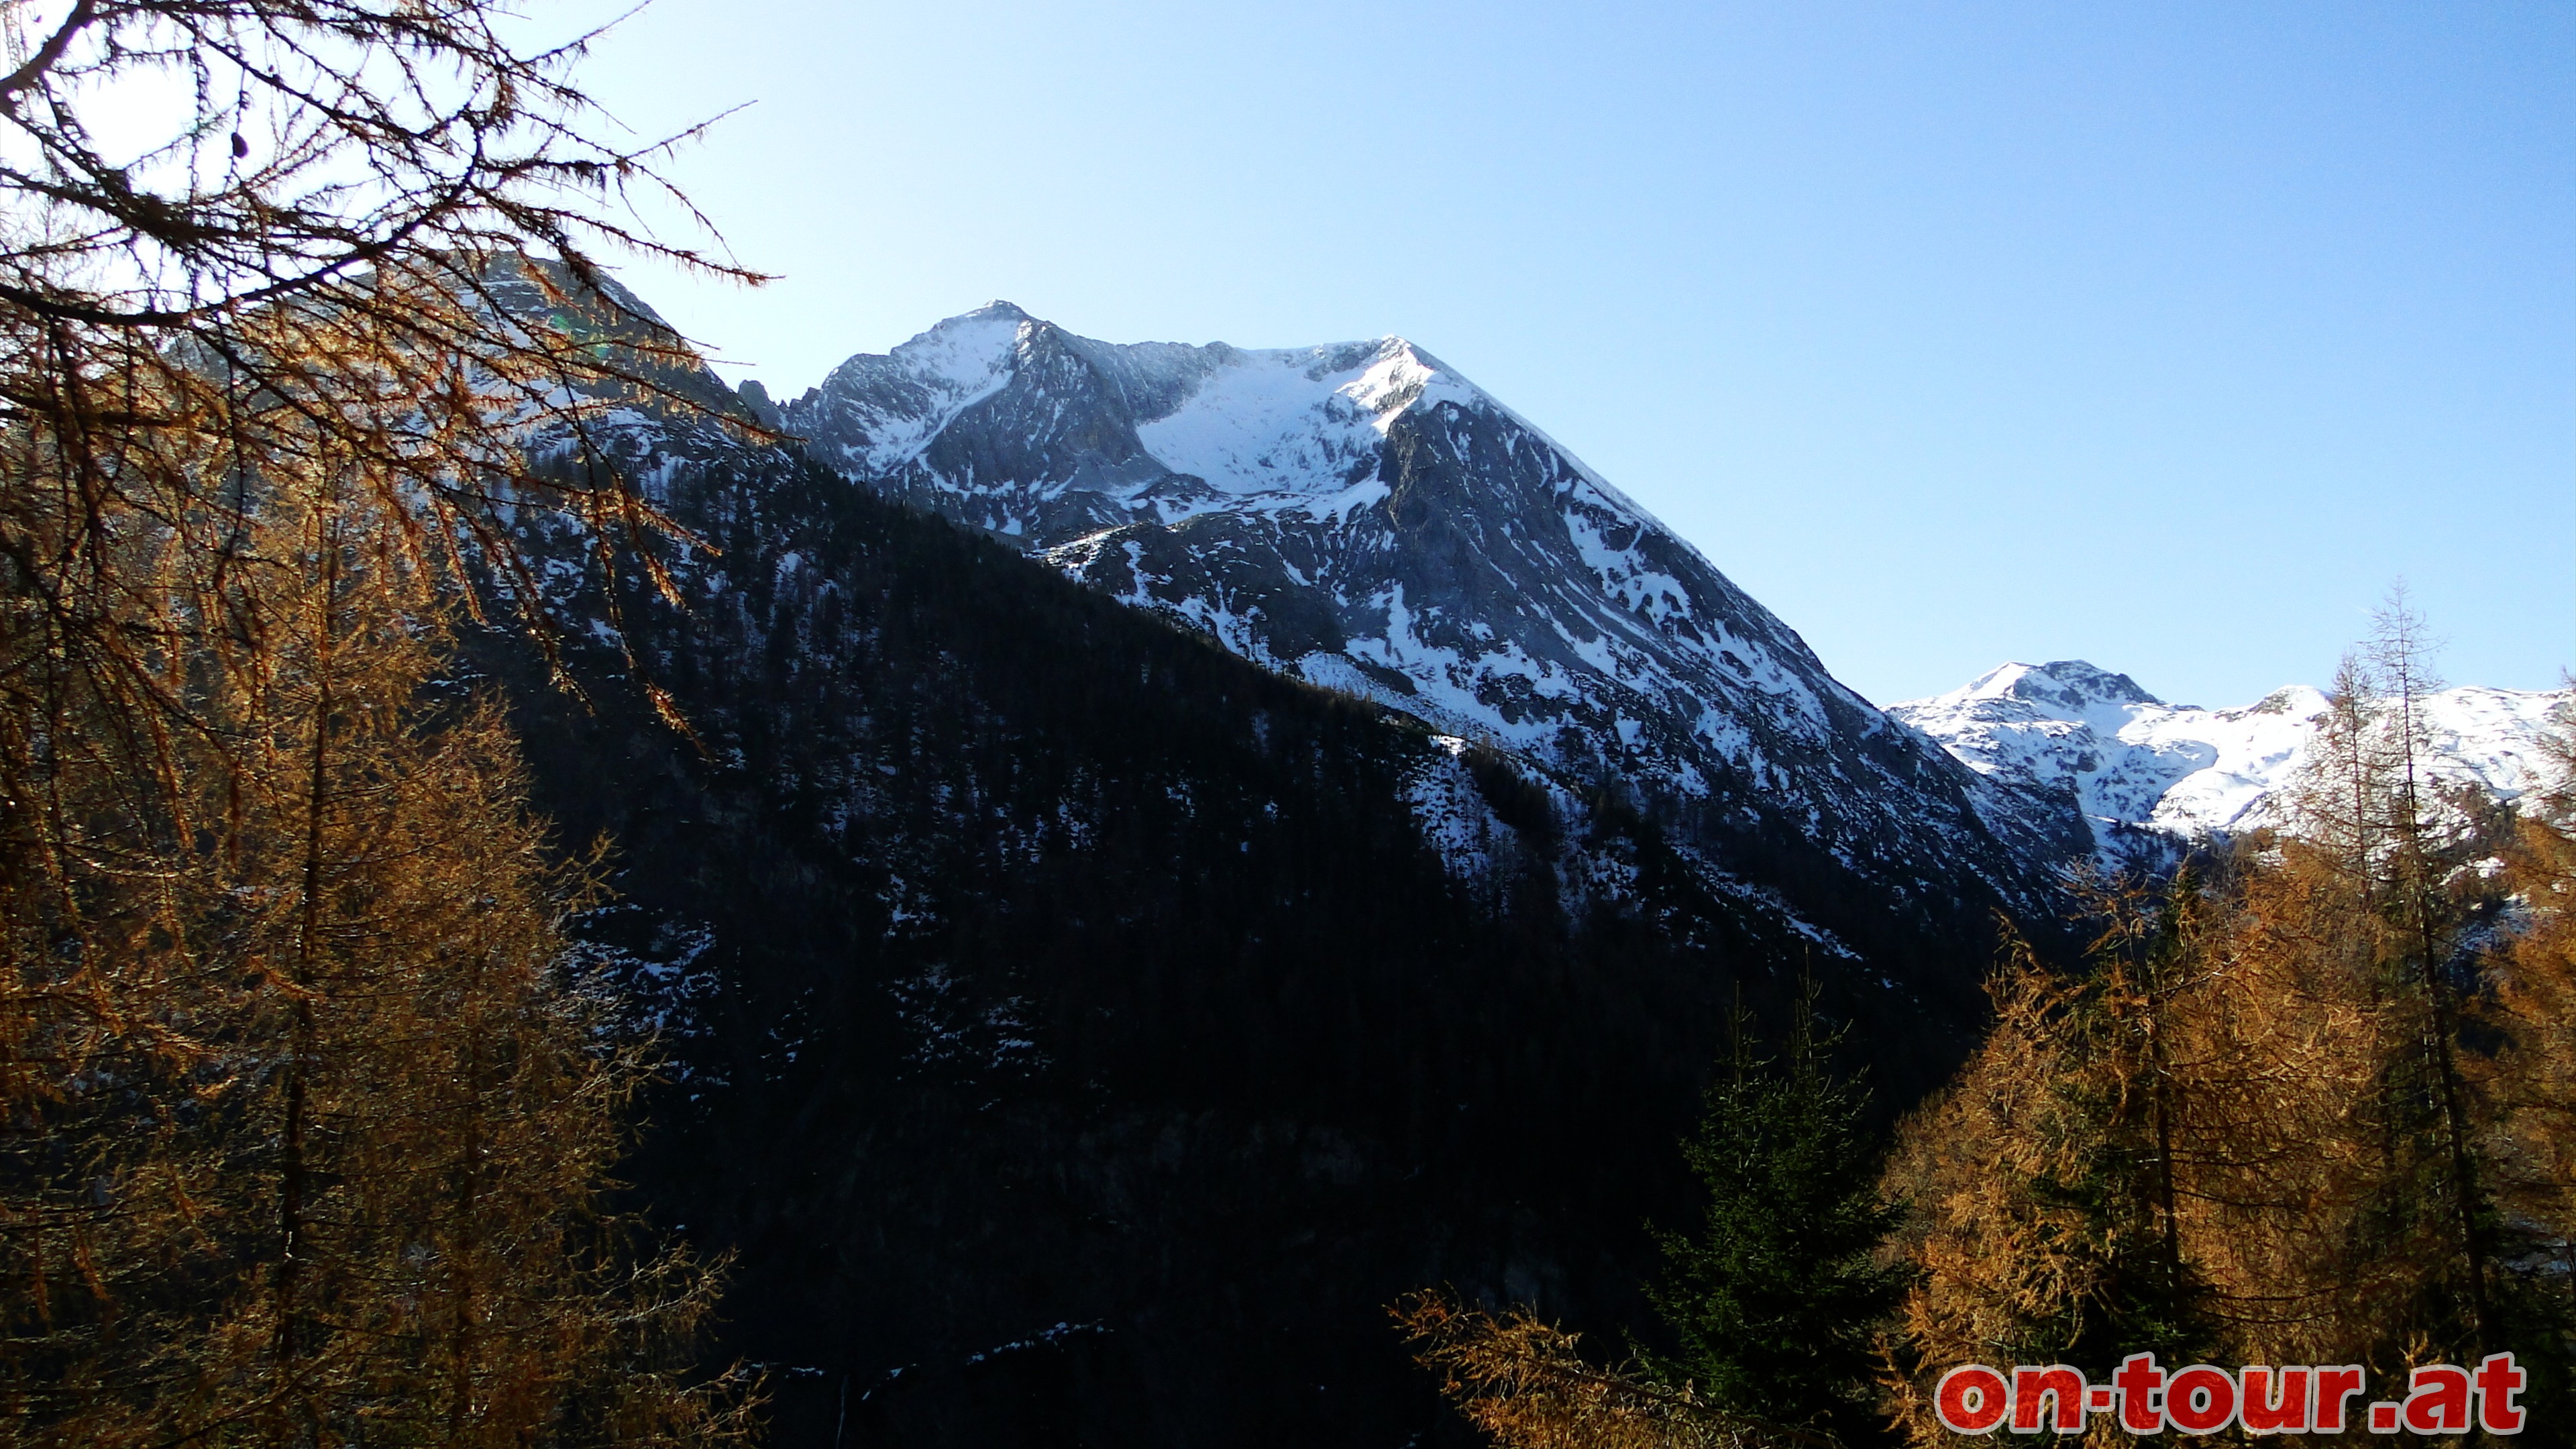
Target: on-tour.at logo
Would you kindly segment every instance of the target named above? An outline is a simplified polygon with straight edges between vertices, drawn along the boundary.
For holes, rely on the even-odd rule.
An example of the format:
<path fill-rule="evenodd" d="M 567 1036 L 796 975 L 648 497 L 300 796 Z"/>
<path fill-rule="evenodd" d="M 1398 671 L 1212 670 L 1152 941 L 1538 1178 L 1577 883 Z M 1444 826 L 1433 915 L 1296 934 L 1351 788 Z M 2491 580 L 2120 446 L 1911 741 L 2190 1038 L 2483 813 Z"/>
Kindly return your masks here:
<path fill-rule="evenodd" d="M 2245 1366 L 2233 1372 L 2201 1363 L 2165 1373 L 2150 1353 L 2129 1354 L 2107 1384 L 2090 1384 L 2081 1370 L 2067 1365 L 2017 1366 L 2009 1373 L 1977 1363 L 1945 1372 L 1936 1389 L 1936 1414 L 1943 1426 L 1963 1435 L 1984 1435 L 2006 1426 L 2016 1433 L 2080 1434 L 2093 1414 L 2112 1414 L 2119 1427 L 2139 1436 L 2174 1430 L 2199 1436 L 2241 1425 L 2247 1433 L 2336 1433 L 2362 1426 L 2375 1434 L 2460 1435 L 2475 1425 L 2493 1435 L 2521 1433 L 2527 1414 L 2515 1401 L 2527 1378 L 2510 1352 L 2487 1355 L 2474 1370 L 2444 1363 L 2411 1368 L 2406 1398 L 2369 1402 L 2362 1425 L 2347 1425 L 2348 1404 L 2366 1391 L 2362 1366 Z"/>

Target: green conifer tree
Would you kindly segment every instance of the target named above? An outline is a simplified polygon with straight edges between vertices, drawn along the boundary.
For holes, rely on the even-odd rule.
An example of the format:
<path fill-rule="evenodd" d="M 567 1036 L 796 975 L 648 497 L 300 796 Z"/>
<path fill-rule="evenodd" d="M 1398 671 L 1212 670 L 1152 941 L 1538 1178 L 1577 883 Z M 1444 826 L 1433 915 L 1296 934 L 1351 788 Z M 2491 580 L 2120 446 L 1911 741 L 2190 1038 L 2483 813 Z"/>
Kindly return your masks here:
<path fill-rule="evenodd" d="M 1901 1214 L 1877 1192 L 1876 1149 L 1863 1121 L 1868 1095 L 1855 1081 L 1834 1075 L 1825 1059 L 1836 1041 L 1818 1036 L 1803 1004 L 1785 1054 L 1764 1057 L 1739 1027 L 1728 1070 L 1708 1090 L 1706 1117 L 1683 1151 L 1706 1191 L 1705 1213 L 1695 1232 L 1662 1234 L 1666 1271 L 1648 1297 L 1678 1341 L 1678 1354 L 1651 1360 L 1662 1378 L 1689 1383 L 1714 1405 L 1752 1419 L 1856 1442 L 1876 1436 L 1875 1333 L 1903 1296 L 1905 1270 L 1881 1261 L 1876 1251 Z"/>

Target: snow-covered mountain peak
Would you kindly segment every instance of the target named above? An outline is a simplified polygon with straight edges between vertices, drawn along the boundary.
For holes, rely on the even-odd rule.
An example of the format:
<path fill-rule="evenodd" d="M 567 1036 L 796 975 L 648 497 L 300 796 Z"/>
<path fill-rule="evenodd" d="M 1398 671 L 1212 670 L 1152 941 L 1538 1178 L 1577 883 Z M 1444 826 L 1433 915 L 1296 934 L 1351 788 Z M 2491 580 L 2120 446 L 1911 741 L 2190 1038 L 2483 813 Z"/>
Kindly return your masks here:
<path fill-rule="evenodd" d="M 2163 704 L 2127 678 L 2076 660 L 2037 666 L 2006 664 L 1957 691 L 1889 706 L 1889 713 L 1928 734 L 1979 775 L 1985 794 L 1979 805 L 1991 817 L 2036 819 L 2063 809 L 2070 798 L 2094 832 L 2097 856 L 2112 866 L 2149 863 L 2180 845 L 2264 826 L 2289 826 L 2288 793 L 2306 768 L 2330 700 L 2311 686 L 2287 686 L 2246 707 L 2221 710 Z M 2510 801 L 2543 778 L 2542 734 L 2576 719 L 2569 692 L 2530 692 L 2464 687 L 2429 695 L 2420 705 L 2433 777 Z"/>
<path fill-rule="evenodd" d="M 1378 415 L 1382 422 L 1399 411 L 1429 409 L 1444 401 L 1467 405 L 1492 405 L 1492 398 L 1462 376 L 1404 338 L 1393 336 L 1381 339 L 1374 362 L 1358 378 L 1338 389 Z"/>
<path fill-rule="evenodd" d="M 1022 335 L 1035 320 L 1010 303 L 996 302 L 971 312 L 946 319 L 893 348 L 887 360 L 897 361 L 925 381 L 942 380 L 970 386 L 982 385 L 1008 366 Z M 864 357 L 850 360 L 854 364 L 876 360 Z"/>
<path fill-rule="evenodd" d="M 2131 679 L 2080 660 L 2061 660 L 2038 665 L 2019 662 L 2004 663 L 1957 690 L 1927 699 L 1903 702 L 1889 711 L 1912 722 L 1920 718 L 1988 726 L 2050 726 L 2040 732 L 2055 738 L 2080 725 L 2111 736 L 2128 727 L 2140 709 L 2161 710 L 2170 708 Z M 1991 774 L 1993 760 L 1968 760 L 1972 767 Z"/>
<path fill-rule="evenodd" d="M 1402 338 L 1390 337 L 1376 341 L 1300 349 L 1206 351 L 1171 407 L 1139 420 L 1138 436 L 1146 451 L 1173 473 L 1191 475 L 1239 501 L 1269 494 L 1309 497 L 1341 493 L 1374 472 L 1385 436 L 1398 417 L 1449 402 L 1472 406 L 1491 402 L 1479 389 Z"/>
<path fill-rule="evenodd" d="M 1689 810 L 1746 870 L 1845 872 L 1944 893 L 1972 874 L 2009 893 L 2039 879 L 2023 860 L 2078 844 L 2063 821 L 2015 858 L 1970 813 L 1968 772 L 1833 680 L 1799 638 L 1683 541 L 1552 439 L 1423 347 L 1400 335 L 1296 349 L 1103 342 L 999 306 L 947 321 L 885 355 L 854 357 L 784 413 L 817 458 L 885 493 L 1011 540 L 1102 591 L 1201 629 L 1236 653 L 1311 682 L 1370 697 L 1438 728 Z"/>
<path fill-rule="evenodd" d="M 878 474 L 917 454 L 965 410 L 1002 389 L 1012 378 L 1029 333 L 1042 325 L 1008 302 L 995 302 L 975 311 L 946 319 L 883 354 L 859 354 L 848 359 L 784 410 L 792 431 L 827 439 L 837 462 L 853 471 Z"/>
<path fill-rule="evenodd" d="M 2109 672 L 2082 660 L 2060 660 L 2038 665 L 2014 662 L 2001 665 L 1960 690 L 1940 698 L 2011 698 L 2063 709 L 2089 709 L 2103 706 L 2164 705 L 2127 675 Z"/>

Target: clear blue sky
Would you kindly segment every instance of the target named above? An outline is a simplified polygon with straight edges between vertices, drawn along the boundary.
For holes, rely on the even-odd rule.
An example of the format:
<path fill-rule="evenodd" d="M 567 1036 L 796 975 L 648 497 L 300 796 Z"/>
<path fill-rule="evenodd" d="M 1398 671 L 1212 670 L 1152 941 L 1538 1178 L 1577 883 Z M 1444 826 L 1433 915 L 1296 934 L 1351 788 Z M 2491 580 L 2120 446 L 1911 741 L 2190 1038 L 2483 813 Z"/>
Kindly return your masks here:
<path fill-rule="evenodd" d="M 605 41 L 583 73 L 623 122 L 651 132 L 754 101 L 671 168 L 745 261 L 783 279 L 752 294 L 629 272 L 672 320 L 779 393 L 995 297 L 1097 338 L 1286 345 L 1402 333 L 1549 429 L 1798 629 L 1840 677 L 1880 702 L 1949 688 L 2006 659 L 2089 658 L 2175 701 L 2237 705 L 2287 681 L 2323 682 L 2389 582 L 2402 574 L 2433 621 L 2453 680 L 2547 689 L 2576 658 L 2576 7 L 2565 3 L 2017 3 L 1511 4 L 761 3 L 662 0 Z"/>

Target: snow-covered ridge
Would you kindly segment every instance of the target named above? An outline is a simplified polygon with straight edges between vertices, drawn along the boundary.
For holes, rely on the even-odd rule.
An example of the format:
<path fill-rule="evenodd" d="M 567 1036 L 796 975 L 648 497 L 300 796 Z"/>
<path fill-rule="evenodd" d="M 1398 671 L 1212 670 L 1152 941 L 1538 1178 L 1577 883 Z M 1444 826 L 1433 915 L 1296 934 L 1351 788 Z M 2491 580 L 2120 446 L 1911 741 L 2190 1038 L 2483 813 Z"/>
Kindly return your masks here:
<path fill-rule="evenodd" d="M 1216 509 L 1325 507 L 1339 513 L 1374 500 L 1354 487 L 1375 470 L 1378 452 L 1395 417 L 1449 403 L 1498 408 L 1491 397 L 1400 336 L 1306 348 L 1250 350 L 1223 345 L 1113 344 L 1071 336 L 1004 301 L 935 325 L 884 355 L 854 356 L 796 404 L 836 462 L 851 472 L 883 478 L 920 466 L 940 473 L 943 460 L 925 456 L 941 433 L 1023 373 L 1045 374 L 1052 352 L 1071 351 L 1107 382 L 1142 456 L 1117 456 L 1116 436 L 1074 437 L 1051 459 L 1069 471 L 1050 492 L 1089 491 L 1169 523 Z M 943 479 L 963 491 L 1006 481 L 987 476 Z"/>
<path fill-rule="evenodd" d="M 1003 302 L 948 321 L 902 344 L 888 356 L 858 355 L 841 364 L 822 385 L 854 400 L 845 423 L 856 425 L 858 440 L 842 461 L 870 472 L 888 471 L 913 457 L 958 414 L 1007 383 L 1010 351 L 1026 319 Z M 871 400 L 870 394 L 890 387 L 897 394 L 891 405 Z"/>
<path fill-rule="evenodd" d="M 2200 841 L 2260 827 L 2289 825 L 2284 793 L 2308 766 L 2328 700 L 2313 686 L 2287 686 L 2248 706 L 2217 710 L 2166 704 L 2123 676 L 2078 660 L 2039 665 L 2007 663 L 1956 691 L 1890 706 L 1888 713 L 1931 736 L 1989 785 L 1980 807 L 1991 812 L 2029 811 L 2069 797 L 2094 833 L 2097 855 L 2112 865 L 2128 863 L 2168 842 Z M 2544 733 L 2576 724 L 2576 700 L 2568 691 L 2532 692 L 2462 686 L 2426 696 L 2420 708 L 2431 751 L 2428 768 L 2435 781 L 2472 786 L 2507 802 L 2545 782 L 2550 765 L 2540 743 Z"/>

